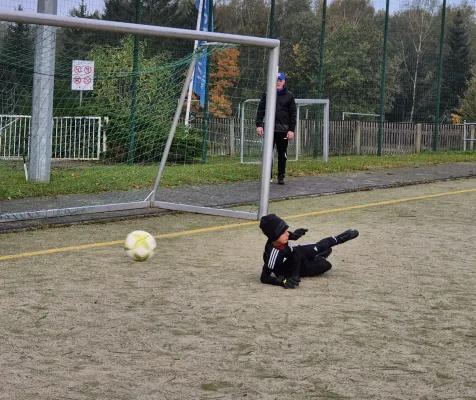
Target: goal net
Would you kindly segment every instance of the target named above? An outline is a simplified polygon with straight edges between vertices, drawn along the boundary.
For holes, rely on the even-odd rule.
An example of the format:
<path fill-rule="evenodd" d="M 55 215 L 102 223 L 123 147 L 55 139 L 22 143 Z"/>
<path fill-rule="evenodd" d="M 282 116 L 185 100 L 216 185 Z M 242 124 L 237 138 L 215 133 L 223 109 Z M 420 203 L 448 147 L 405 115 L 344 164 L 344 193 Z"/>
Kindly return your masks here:
<path fill-rule="evenodd" d="M 264 166 L 240 163 L 240 105 L 245 99 L 259 96 L 268 90 L 270 97 L 275 89 L 279 42 L 275 40 L 96 20 L 0 10 L 0 18 L 8 28 L 2 31 L 3 61 L 0 65 L 0 163 L 2 211 L 0 221 L 6 221 L 150 207 L 159 207 L 255 219 L 267 211 L 267 190 L 261 177 Z M 192 79 L 207 90 L 196 90 L 188 98 L 188 87 Z M 228 185 L 241 181 L 239 190 L 230 191 Z M 194 42 L 199 39 L 205 41 L 194 50 Z M 269 118 L 274 114 L 274 106 L 269 106 Z"/>

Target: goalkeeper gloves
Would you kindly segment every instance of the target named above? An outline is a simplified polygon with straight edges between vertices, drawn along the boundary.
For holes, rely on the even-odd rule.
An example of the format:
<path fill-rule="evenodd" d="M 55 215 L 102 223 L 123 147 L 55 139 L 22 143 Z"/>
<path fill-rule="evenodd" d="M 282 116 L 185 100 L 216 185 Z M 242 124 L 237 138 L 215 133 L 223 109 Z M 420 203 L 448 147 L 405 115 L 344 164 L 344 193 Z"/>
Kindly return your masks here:
<path fill-rule="evenodd" d="M 357 238 L 359 236 L 359 232 L 358 231 L 353 229 L 350 229 L 346 231 L 334 237 L 336 238 L 337 244 L 341 244 L 353 239 Z"/>
<path fill-rule="evenodd" d="M 289 240 L 297 240 L 303 236 L 305 235 L 308 230 L 309 229 L 302 228 L 298 228 L 300 229 L 297 229 L 293 232 L 289 232 Z"/>
<path fill-rule="evenodd" d="M 277 277 L 277 282 L 286 289 L 293 289 L 299 286 L 300 279 L 299 277 L 295 277 L 285 278 L 281 275 L 282 276 Z"/>

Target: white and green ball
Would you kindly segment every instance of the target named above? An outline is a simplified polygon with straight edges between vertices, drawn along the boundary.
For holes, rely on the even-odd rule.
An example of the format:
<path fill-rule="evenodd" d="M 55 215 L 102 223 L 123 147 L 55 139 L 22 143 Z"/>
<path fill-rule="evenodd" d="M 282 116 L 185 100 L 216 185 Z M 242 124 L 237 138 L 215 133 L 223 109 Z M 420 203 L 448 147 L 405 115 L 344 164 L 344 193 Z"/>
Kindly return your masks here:
<path fill-rule="evenodd" d="M 149 233 L 145 231 L 138 230 L 132 232 L 128 234 L 125 241 L 124 248 L 126 252 L 131 259 L 135 261 L 144 261 L 153 256 L 156 246 L 156 242 L 153 236 Z"/>

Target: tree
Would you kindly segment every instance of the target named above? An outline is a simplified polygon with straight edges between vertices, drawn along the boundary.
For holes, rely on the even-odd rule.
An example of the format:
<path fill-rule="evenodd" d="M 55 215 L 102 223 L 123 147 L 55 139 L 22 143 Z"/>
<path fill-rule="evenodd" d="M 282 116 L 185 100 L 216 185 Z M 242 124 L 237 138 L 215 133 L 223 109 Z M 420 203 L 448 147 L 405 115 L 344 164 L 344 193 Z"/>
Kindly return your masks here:
<path fill-rule="evenodd" d="M 342 23 L 348 23 L 354 26 L 360 26 L 374 23 L 375 10 L 372 4 L 371 0 L 334 0 L 328 7 L 327 29 L 330 34 L 335 30 L 337 30 Z"/>
<path fill-rule="evenodd" d="M 383 32 L 374 25 L 357 26 L 349 22 L 343 22 L 329 37 L 326 47 L 325 64 L 324 96 L 331 99 L 331 104 L 334 119 L 343 111 L 367 113 L 378 113 L 380 103 L 382 54 Z M 391 56 L 387 65 L 388 70 L 386 92 L 386 111 L 391 110 L 398 88 L 398 69 L 399 59 Z"/>
<path fill-rule="evenodd" d="M 34 61 L 33 38 L 30 25 L 22 23 L 9 23 L 6 30 L 2 48 L 2 55 L 0 63 L 0 80 L 2 89 L 0 91 L 0 101 L 1 113 L 26 114 L 30 113 L 31 107 L 32 82 Z M 22 7 L 18 6 L 17 11 L 23 11 Z"/>
<path fill-rule="evenodd" d="M 460 115 L 462 116 L 462 119 L 473 122 L 476 121 L 476 77 L 474 73 L 464 94 L 464 97 L 462 101 L 460 109 L 458 110 Z"/>
<path fill-rule="evenodd" d="M 232 115 L 232 91 L 240 75 L 238 60 L 240 53 L 237 47 L 214 53 L 211 58 L 212 62 L 211 66 L 212 70 L 210 74 L 210 87 L 209 91 L 210 99 L 210 113 L 215 116 L 220 118 L 227 117 Z"/>
<path fill-rule="evenodd" d="M 217 22 L 216 27 L 216 32 L 224 32 L 243 35 L 254 36 L 267 37 L 269 33 L 269 8 L 264 0 L 217 0 L 215 7 L 215 14 Z"/>
<path fill-rule="evenodd" d="M 317 81 L 319 61 L 319 36 L 315 33 L 320 31 L 320 23 L 315 14 L 311 9 L 310 5 L 308 0 L 284 1 L 278 17 L 280 21 L 277 27 L 277 38 L 281 40 L 280 59 L 280 70 L 285 71 L 288 81 L 292 87 L 293 94 L 298 97 L 315 97 L 317 92 Z"/>
<path fill-rule="evenodd" d="M 411 3 L 407 4 L 405 9 L 394 15 L 391 20 L 389 32 L 392 50 L 389 54 L 397 53 L 402 61 L 402 74 L 401 93 L 397 98 L 395 107 L 390 119 L 401 121 L 405 120 L 410 122 L 431 120 L 434 113 L 434 108 L 436 92 L 439 28 L 438 22 L 437 3 L 433 0 L 415 0 Z"/>
<path fill-rule="evenodd" d="M 342 111 L 366 113 L 378 113 L 380 105 L 383 44 L 384 19 L 381 12 L 376 12 L 370 0 L 336 0 L 331 2 L 327 10 L 326 49 L 324 63 L 324 97 L 331 100 L 331 110 L 333 118 L 340 118 Z M 398 55 L 394 54 L 387 57 L 387 70 L 385 110 L 388 112 L 392 110 L 396 94 L 399 90 L 398 82 L 399 78 L 398 68 L 399 62 Z"/>
<path fill-rule="evenodd" d="M 454 16 L 452 22 L 448 28 L 446 44 L 446 51 L 444 55 L 444 61 L 441 104 L 442 104 L 441 112 L 443 116 L 450 114 L 458 109 L 460 101 L 468 85 L 471 74 L 471 64 L 469 40 L 465 22 L 459 9 Z"/>

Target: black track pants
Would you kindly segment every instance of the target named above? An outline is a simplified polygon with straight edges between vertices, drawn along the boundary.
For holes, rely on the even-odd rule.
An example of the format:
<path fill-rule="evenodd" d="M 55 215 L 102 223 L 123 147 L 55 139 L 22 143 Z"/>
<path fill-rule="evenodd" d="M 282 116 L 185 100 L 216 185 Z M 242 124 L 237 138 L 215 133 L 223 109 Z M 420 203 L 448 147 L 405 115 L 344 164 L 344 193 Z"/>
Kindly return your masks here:
<path fill-rule="evenodd" d="M 329 249 L 322 253 L 317 253 L 315 244 L 308 244 L 299 246 L 295 249 L 298 253 L 300 265 L 300 271 L 299 275 L 302 277 L 312 276 L 316 276 L 321 275 L 328 271 L 332 268 L 332 264 L 326 259 L 331 253 L 333 249 Z"/>
<path fill-rule="evenodd" d="M 276 149 L 278 154 L 278 176 L 282 176 L 284 179 L 285 175 L 287 156 L 287 149 L 288 145 L 287 132 L 274 132 L 274 145 L 276 145 Z"/>

